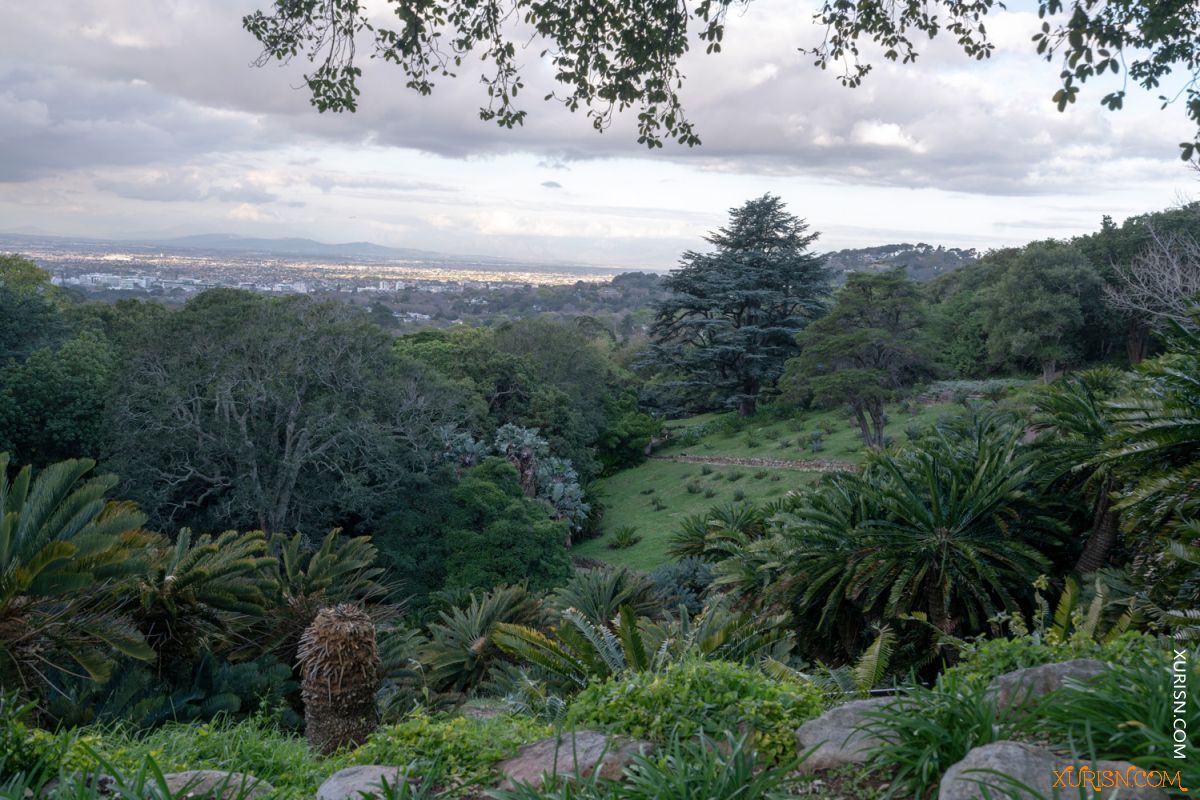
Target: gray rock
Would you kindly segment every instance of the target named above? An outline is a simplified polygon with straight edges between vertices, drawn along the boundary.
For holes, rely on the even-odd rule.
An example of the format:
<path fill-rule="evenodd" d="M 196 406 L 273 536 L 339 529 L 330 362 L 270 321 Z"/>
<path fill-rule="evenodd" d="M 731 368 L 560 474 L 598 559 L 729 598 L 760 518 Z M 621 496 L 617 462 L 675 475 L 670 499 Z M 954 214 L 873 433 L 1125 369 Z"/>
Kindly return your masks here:
<path fill-rule="evenodd" d="M 496 769 L 505 777 L 501 789 L 510 789 L 522 783 L 537 787 L 542 786 L 546 774 L 590 776 L 597 774 L 602 778 L 618 780 L 635 757 L 653 752 L 655 746 L 647 742 L 612 736 L 593 731 L 578 731 L 544 739 L 525 746 L 513 757 L 499 764 Z"/>
<path fill-rule="evenodd" d="M 409 780 L 405 767 L 374 765 L 360 765 L 346 768 L 338 771 L 325 780 L 317 790 L 316 800 L 360 800 L 364 794 L 373 797 L 383 797 L 382 783 L 385 779 L 389 786 L 396 786 L 399 782 Z"/>
<path fill-rule="evenodd" d="M 1069 661 L 1049 664 L 1017 670 L 998 676 L 989 684 L 989 691 L 995 698 L 998 709 L 1020 708 L 1033 700 L 1064 687 L 1064 681 L 1086 682 L 1095 678 L 1108 668 L 1104 662 L 1091 659 L 1077 659 Z"/>
<path fill-rule="evenodd" d="M 832 709 L 821 716 L 806 722 L 797 730 L 797 745 L 800 752 L 805 753 L 815 747 L 813 753 L 801 764 L 800 769 L 805 772 L 829 769 L 848 764 L 865 762 L 869 756 L 870 750 L 880 744 L 880 739 L 858 728 L 868 723 L 867 712 L 880 710 L 896 698 L 885 697 L 853 701 Z"/>
<path fill-rule="evenodd" d="M 1117 787 L 1112 785 L 1114 776 L 1132 776 L 1133 765 L 1126 762 L 1070 760 L 1043 749 L 1013 741 L 1000 741 L 971 750 L 963 760 L 949 768 L 940 782 L 938 800 L 982 800 L 985 796 L 978 782 L 982 781 L 1007 793 L 993 789 L 990 794 L 993 800 L 1040 800 L 1044 798 L 1119 798 L 1123 800 L 1166 800 L 1167 794 L 1157 789 L 1132 784 Z M 1099 793 L 1080 792 L 1080 770 L 1086 766 L 1098 774 L 1098 786 L 1110 783 L 1110 788 L 1102 788 Z M 1038 792 L 1033 795 L 1009 784 L 995 772 Z"/>
<path fill-rule="evenodd" d="M 264 796 L 274 791 L 271 784 L 247 774 L 214 770 L 196 770 L 174 773 L 163 774 L 164 781 L 173 796 L 177 798 L 219 798 L 223 800 L 232 800 L 236 798 L 251 800 Z"/>

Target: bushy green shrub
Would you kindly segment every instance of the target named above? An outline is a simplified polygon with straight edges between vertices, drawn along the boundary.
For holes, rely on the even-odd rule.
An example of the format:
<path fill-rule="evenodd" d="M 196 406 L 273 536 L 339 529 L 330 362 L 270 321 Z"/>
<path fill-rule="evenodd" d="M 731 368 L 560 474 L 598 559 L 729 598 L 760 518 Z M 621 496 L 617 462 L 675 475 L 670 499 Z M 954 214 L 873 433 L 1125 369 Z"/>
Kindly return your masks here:
<path fill-rule="evenodd" d="M 597 726 L 603 729 L 661 743 L 676 738 L 687 739 L 702 733 L 713 739 L 744 729 L 767 761 L 777 762 L 795 754 L 795 730 L 801 723 L 820 714 L 824 705 L 822 693 L 808 682 L 774 680 L 755 668 L 725 662 L 691 660 L 672 665 L 658 673 L 640 672 L 590 685 L 573 702 L 567 713 L 567 724 L 579 727 Z"/>
<path fill-rule="evenodd" d="M 25 719 L 35 706 L 21 704 L 14 693 L 0 694 L 0 778 L 8 778 L 17 774 L 32 775 L 57 773 L 62 757 L 61 746 L 54 736 L 26 724 Z"/>
<path fill-rule="evenodd" d="M 997 676 L 1019 669 L 1081 658 L 1091 658 L 1114 663 L 1136 663 L 1162 649 L 1156 639 L 1146 634 L 1128 632 L 1109 642 L 1099 642 L 1089 637 L 1074 637 L 1057 642 L 1044 637 L 1025 636 L 1010 639 L 1006 638 L 988 639 L 971 644 L 963 652 L 963 660 L 946 672 L 968 681 L 987 683 Z"/>
<path fill-rule="evenodd" d="M 436 764 L 446 784 L 465 788 L 490 781 L 493 765 L 513 755 L 521 745 L 549 736 L 552 729 L 526 717 L 503 715 L 485 719 L 462 717 L 436 718 L 419 712 L 397 724 L 381 728 L 361 746 L 345 757 L 349 764 Z"/>
<path fill-rule="evenodd" d="M 83 770 L 102 769 L 107 765 L 127 773 L 135 773 L 145 766 L 148 756 L 164 773 L 200 769 L 214 769 L 247 773 L 272 784 L 284 798 L 311 797 L 325 777 L 334 770 L 312 754 L 303 738 L 282 730 L 269 719 L 261 716 L 236 722 L 220 719 L 202 725 L 171 723 L 141 735 L 122 728 L 109 729 L 89 728 L 83 739 L 72 746 L 71 755 Z"/>

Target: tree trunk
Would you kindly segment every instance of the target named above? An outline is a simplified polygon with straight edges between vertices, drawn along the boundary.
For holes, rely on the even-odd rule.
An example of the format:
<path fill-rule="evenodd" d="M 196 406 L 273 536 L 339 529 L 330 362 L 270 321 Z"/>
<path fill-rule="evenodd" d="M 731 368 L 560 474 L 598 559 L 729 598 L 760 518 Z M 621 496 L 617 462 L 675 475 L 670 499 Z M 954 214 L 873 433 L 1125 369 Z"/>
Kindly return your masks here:
<path fill-rule="evenodd" d="M 883 405 L 881 401 L 875 401 L 870 404 L 869 409 L 873 428 L 872 437 L 872 441 L 868 443 L 875 449 L 883 449 L 885 441 L 885 434 L 884 429 L 886 420 Z"/>
<path fill-rule="evenodd" d="M 744 417 L 749 417 L 755 415 L 757 408 L 757 398 L 753 396 L 743 396 L 740 402 L 739 409 L 739 416 Z"/>
<path fill-rule="evenodd" d="M 1131 320 L 1127 328 L 1126 341 L 1126 350 L 1128 359 L 1131 366 L 1139 364 L 1147 355 L 1149 340 L 1149 329 L 1141 320 Z"/>
<path fill-rule="evenodd" d="M 1082 575 L 1094 572 L 1105 565 L 1110 551 L 1117 541 L 1119 526 L 1119 515 L 1111 506 L 1109 495 L 1111 485 L 1106 481 L 1096 502 L 1092 528 L 1081 554 L 1075 566 L 1075 571 Z"/>
<path fill-rule="evenodd" d="M 1057 362 L 1053 358 L 1042 362 L 1042 384 L 1051 384 L 1055 378 L 1057 370 L 1056 371 Z"/>
<path fill-rule="evenodd" d="M 852 405 L 852 412 L 859 426 L 863 440 L 866 445 L 870 446 L 872 441 L 872 435 L 866 415 L 861 405 Z"/>

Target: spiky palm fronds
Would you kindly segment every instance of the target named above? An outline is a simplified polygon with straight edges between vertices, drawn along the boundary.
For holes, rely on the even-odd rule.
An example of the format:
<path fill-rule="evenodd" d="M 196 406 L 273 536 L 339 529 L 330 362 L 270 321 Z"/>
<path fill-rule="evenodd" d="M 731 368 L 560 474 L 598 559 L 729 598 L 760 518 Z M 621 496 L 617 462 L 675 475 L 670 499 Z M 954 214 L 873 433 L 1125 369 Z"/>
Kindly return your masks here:
<path fill-rule="evenodd" d="M 594 624 L 605 624 L 616 616 L 621 608 L 629 606 L 637 616 L 656 616 L 662 611 L 656 595 L 654 584 L 644 575 L 623 567 L 577 570 L 566 584 L 559 588 L 551 595 L 550 605 L 560 611 L 575 609 Z"/>
<path fill-rule="evenodd" d="M 592 681 L 620 675 L 630 670 L 638 671 L 651 668 L 651 653 L 660 658 L 658 641 L 647 641 L 647 634 L 643 627 L 648 621 L 637 617 L 629 607 L 623 607 L 609 625 L 595 623 L 574 609 L 562 612 L 562 621 L 553 631 L 553 636 L 524 625 L 501 624 L 497 627 L 494 638 L 496 646 L 509 656 L 538 668 L 562 682 L 579 689 Z"/>
<path fill-rule="evenodd" d="M 85 477 L 95 466 L 91 460 L 70 460 L 49 466 L 35 477 L 29 465 L 9 480 L 9 455 L 0 453 L 0 683 L 27 692 L 46 683 L 55 671 L 73 672 L 71 661 L 95 680 L 105 680 L 110 673 L 114 651 L 145 660 L 154 655 L 136 629 L 118 612 L 115 583 L 144 567 L 149 536 L 140 529 L 145 519 L 132 504 L 106 501 L 105 495 L 118 482 L 114 476 Z"/>
<path fill-rule="evenodd" d="M 495 643 L 503 652 L 520 661 L 532 665 L 557 680 L 563 689 L 584 687 L 590 682 L 630 672 L 658 671 L 670 664 L 694 657 L 736 662 L 757 661 L 769 656 L 783 658 L 791 646 L 789 632 L 783 627 L 784 617 L 767 617 L 731 611 L 727 601 L 717 600 L 694 618 L 682 612 L 679 618 L 657 623 L 637 615 L 627 605 L 607 624 L 598 624 L 572 609 L 562 613 L 562 620 L 549 634 L 522 625 L 499 625 L 494 638 Z"/>
<path fill-rule="evenodd" d="M 770 518 L 784 508 L 786 501 L 777 502 L 761 506 L 750 503 L 727 503 L 713 507 L 703 514 L 685 518 L 679 530 L 670 536 L 667 553 L 677 558 L 700 557 L 709 560 L 718 560 L 750 542 L 756 541 L 765 535 Z"/>
<path fill-rule="evenodd" d="M 1169 352 L 1165 355 L 1142 363 L 1137 368 L 1142 381 L 1128 398 L 1109 405 L 1116 429 L 1107 458 L 1132 479 L 1132 487 L 1116 504 L 1117 509 L 1125 512 L 1130 531 L 1155 532 L 1172 520 L 1196 516 L 1200 509 L 1196 488 L 1200 481 L 1200 333 L 1176 325 L 1168 337 Z"/>
<path fill-rule="evenodd" d="M 1038 458 L 1038 469 L 1046 485 L 1054 492 L 1079 494 L 1092 510 L 1092 524 L 1087 533 L 1084 547 L 1075 568 L 1078 573 L 1087 574 L 1102 568 L 1116 543 L 1120 524 L 1118 512 L 1113 508 L 1111 496 L 1118 486 L 1114 463 L 1105 453 L 1116 431 L 1106 402 L 1122 385 L 1122 373 L 1114 368 L 1102 368 L 1083 372 L 1041 389 L 1035 399 L 1037 414 L 1035 423 L 1040 433 L 1034 445 Z"/>
<path fill-rule="evenodd" d="M 272 535 L 268 543 L 268 553 L 273 557 L 263 572 L 273 588 L 270 604 L 256 637 L 256 652 L 270 651 L 285 663 L 294 664 L 299 638 L 321 608 L 346 603 L 358 605 L 367 610 L 377 627 L 389 625 L 401 612 L 399 604 L 387 602 L 395 587 L 386 581 L 384 568 L 378 565 L 378 552 L 368 536 L 345 538 L 338 529 L 333 529 L 316 548 L 309 547 L 301 533 L 290 537 L 279 533 Z"/>
<path fill-rule="evenodd" d="M 427 683 L 435 692 L 448 692 L 467 695 L 481 684 L 491 666 L 501 655 L 493 636 L 501 623 L 538 626 L 545 620 L 545 613 L 540 600 L 521 586 L 502 586 L 480 595 L 471 594 L 469 604 L 441 612 L 438 621 L 428 625 L 429 639 L 421 650 L 420 659 L 425 666 Z"/>
<path fill-rule="evenodd" d="M 260 531 L 245 532 L 227 531 L 214 538 L 207 533 L 195 539 L 189 529 L 183 529 L 173 544 L 163 544 L 156 552 L 149 566 L 137 582 L 137 605 L 132 613 L 139 627 L 158 653 L 161 662 L 186 661 L 204 649 L 233 646 L 235 632 L 266 612 L 274 586 L 272 579 L 263 573 L 276 561 L 268 555 L 265 535 Z"/>

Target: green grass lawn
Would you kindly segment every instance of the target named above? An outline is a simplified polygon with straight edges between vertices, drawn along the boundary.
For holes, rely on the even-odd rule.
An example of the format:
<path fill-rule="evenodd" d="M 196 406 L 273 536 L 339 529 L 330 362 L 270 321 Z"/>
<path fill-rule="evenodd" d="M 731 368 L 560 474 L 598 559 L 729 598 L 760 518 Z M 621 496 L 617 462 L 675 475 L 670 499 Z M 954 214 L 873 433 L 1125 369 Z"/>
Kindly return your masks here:
<path fill-rule="evenodd" d="M 572 556 L 592 558 L 647 571 L 669 560 L 665 552 L 667 539 L 685 517 L 703 512 L 710 507 L 739 499 L 760 502 L 784 495 L 788 491 L 819 479 L 820 474 L 781 469 L 762 470 L 744 466 L 732 467 L 653 460 L 599 481 L 598 486 L 606 509 L 599 536 L 572 549 Z M 786 419 L 763 416 L 740 424 L 738 430 L 717 430 L 694 442 L 672 444 L 657 451 L 655 456 L 694 456 L 805 461 L 810 460 L 858 463 L 865 453 L 854 422 L 844 411 L 808 412 Z M 962 406 L 913 404 L 906 410 L 890 406 L 886 433 L 898 442 L 906 440 L 909 427 L 928 427 L 941 417 L 963 412 Z M 612 549 L 607 546 L 613 531 L 625 526 L 635 526 L 642 541 L 628 549 Z M 707 414 L 671 422 L 668 427 L 679 432 L 729 417 L 723 414 Z M 822 430 L 822 448 L 815 452 L 811 449 L 811 433 Z M 730 475 L 741 475 L 740 479 L 728 481 Z"/>
<path fill-rule="evenodd" d="M 600 488 L 606 508 L 601 536 L 582 543 L 571 551 L 571 556 L 592 558 L 647 571 L 669 560 L 665 552 L 668 537 L 685 517 L 703 512 L 713 506 L 741 499 L 759 502 L 782 496 L 788 491 L 819 478 L 819 474 L 780 469 L 766 470 L 744 467 L 712 466 L 664 461 L 650 461 L 601 481 Z M 635 526 L 642 539 L 635 546 L 618 550 L 607 547 L 612 531 L 624 526 Z"/>

